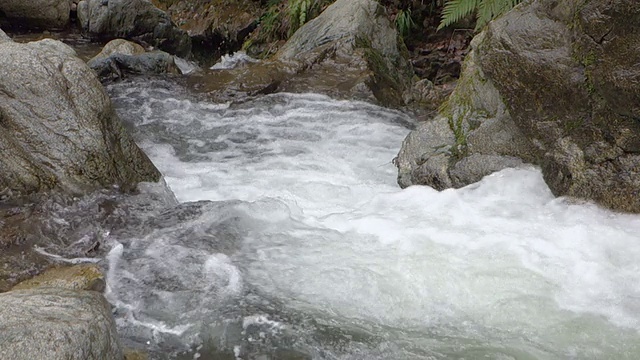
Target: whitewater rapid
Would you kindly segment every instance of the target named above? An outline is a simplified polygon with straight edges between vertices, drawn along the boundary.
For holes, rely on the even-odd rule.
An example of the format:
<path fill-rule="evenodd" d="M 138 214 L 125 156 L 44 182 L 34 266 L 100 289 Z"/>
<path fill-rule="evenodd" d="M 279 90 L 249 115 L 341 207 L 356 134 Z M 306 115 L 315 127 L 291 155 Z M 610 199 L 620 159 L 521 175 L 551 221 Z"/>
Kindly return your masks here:
<path fill-rule="evenodd" d="M 333 100 L 319 95 L 277 94 L 235 104 L 215 104 L 192 97 L 180 87 L 162 82 L 143 84 L 132 82 L 109 87 L 120 116 L 134 126 L 139 143 L 160 170 L 180 205 L 160 213 L 140 235 L 113 237 L 109 256 L 108 299 L 116 305 L 119 330 L 133 341 L 147 344 L 170 358 L 312 359 L 636 359 L 640 349 L 640 216 L 613 213 L 590 204 L 554 198 L 535 167 L 505 170 L 464 188 L 439 192 L 421 185 L 399 190 L 392 161 L 413 122 L 404 114 L 363 103 Z"/>

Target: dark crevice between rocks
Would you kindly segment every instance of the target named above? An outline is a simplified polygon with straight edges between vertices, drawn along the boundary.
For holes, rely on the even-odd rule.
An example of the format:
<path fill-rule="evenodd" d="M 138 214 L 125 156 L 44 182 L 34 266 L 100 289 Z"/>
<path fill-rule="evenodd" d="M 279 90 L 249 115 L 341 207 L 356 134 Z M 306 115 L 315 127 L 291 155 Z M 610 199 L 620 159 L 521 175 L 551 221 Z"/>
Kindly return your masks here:
<path fill-rule="evenodd" d="M 222 55 L 230 54 L 238 51 L 242 48 L 243 44 L 248 37 L 257 27 L 258 21 L 256 20 L 246 27 L 239 30 L 234 39 L 230 38 L 216 30 L 210 29 L 202 35 L 191 36 L 192 44 L 191 54 L 193 59 L 203 66 L 209 67 L 219 60 Z"/>

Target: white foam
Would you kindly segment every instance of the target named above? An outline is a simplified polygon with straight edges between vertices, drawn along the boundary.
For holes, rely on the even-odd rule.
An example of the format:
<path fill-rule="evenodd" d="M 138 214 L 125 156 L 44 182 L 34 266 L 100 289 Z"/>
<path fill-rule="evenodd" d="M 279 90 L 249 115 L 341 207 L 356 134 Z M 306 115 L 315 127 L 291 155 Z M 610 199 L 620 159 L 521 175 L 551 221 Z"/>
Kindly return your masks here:
<path fill-rule="evenodd" d="M 280 329 L 284 326 L 280 322 L 276 321 L 270 320 L 268 314 L 262 314 L 258 315 L 254 315 L 243 317 L 242 328 L 246 330 L 249 326 L 254 325 L 266 325 L 272 329 Z"/>
<path fill-rule="evenodd" d="M 640 349 L 640 216 L 611 213 L 589 204 L 576 205 L 553 197 L 536 168 L 504 170 L 463 189 L 439 191 L 417 185 L 401 191 L 395 184 L 396 171 L 391 162 L 408 130 L 398 125 L 403 115 L 364 104 L 333 101 L 321 96 L 280 96 L 279 100 L 245 107 L 211 108 L 210 104 L 181 101 L 182 111 L 164 119 L 151 109 L 144 122 L 168 125 L 168 131 L 190 139 L 185 145 L 144 143 L 145 150 L 163 173 L 179 201 L 239 199 L 245 201 L 236 208 L 250 220 L 240 255 L 233 261 L 242 261 L 242 275 L 229 270 L 233 282 L 249 284 L 295 308 L 343 324 L 370 324 L 400 331 L 421 331 L 420 339 L 436 336 L 467 339 L 494 346 L 513 346 L 541 358 L 604 358 L 631 359 Z M 224 271 L 231 261 L 216 258 L 213 268 Z M 184 157 L 186 153 L 201 155 L 195 162 Z M 430 348 L 451 346 L 444 341 Z"/>
<path fill-rule="evenodd" d="M 238 51 L 232 54 L 223 55 L 219 61 L 210 68 L 213 70 L 232 69 L 239 66 L 244 65 L 248 63 L 254 63 L 259 61 L 249 56 L 243 51 Z"/>

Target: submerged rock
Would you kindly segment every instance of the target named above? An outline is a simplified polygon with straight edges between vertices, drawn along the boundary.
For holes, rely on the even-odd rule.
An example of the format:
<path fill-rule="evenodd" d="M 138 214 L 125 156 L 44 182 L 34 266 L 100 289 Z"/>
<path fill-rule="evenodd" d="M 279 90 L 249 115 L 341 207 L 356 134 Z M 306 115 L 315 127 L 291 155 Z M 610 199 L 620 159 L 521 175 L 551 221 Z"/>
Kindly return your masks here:
<path fill-rule="evenodd" d="M 100 292 L 104 291 L 105 287 L 105 281 L 104 276 L 96 264 L 82 264 L 73 266 L 52 268 L 33 278 L 24 281 L 14 286 L 12 290 L 30 289 L 40 287 L 52 287 L 76 290 L 88 290 Z"/>
<path fill-rule="evenodd" d="M 0 0 L 0 26 L 7 26 L 31 29 L 60 29 L 65 27 L 69 24 L 71 7 L 71 2 L 67 0 Z"/>
<path fill-rule="evenodd" d="M 595 0 L 581 7 L 570 1 L 541 0 L 523 4 L 490 24 L 473 42 L 473 51 L 465 61 L 465 69 L 457 87 L 439 116 L 447 120 L 453 139 L 447 145 L 447 169 L 436 179 L 440 183 L 451 182 L 452 186 L 462 186 L 477 180 L 478 174 L 514 165 L 513 157 L 541 166 L 545 180 L 555 195 L 589 199 L 616 210 L 640 212 L 640 105 L 638 88 L 640 53 L 632 50 L 640 41 L 640 24 L 630 20 L 640 17 L 640 10 L 634 0 L 609 1 Z M 434 185 L 434 180 L 418 176 L 425 171 L 424 166 L 434 154 L 430 149 L 421 149 L 422 154 L 403 148 L 398 159 L 400 185 L 421 184 Z M 479 156 L 491 156 L 491 166 L 478 167 L 472 176 L 460 178 L 457 171 L 451 172 L 465 159 L 488 159 Z M 411 134 L 405 143 L 405 148 L 415 138 L 429 138 L 429 133 Z"/>
<path fill-rule="evenodd" d="M 172 73 L 176 74 L 180 72 L 175 63 L 174 56 L 162 51 L 156 51 L 146 52 L 143 47 L 135 43 L 122 39 L 115 39 L 106 44 L 102 51 L 88 62 L 89 67 L 95 71 L 101 80 L 113 80 L 122 78 L 125 73 L 142 74 L 159 74 Z"/>
<path fill-rule="evenodd" d="M 78 19 L 83 30 L 91 37 L 96 39 L 105 40 L 120 38 L 125 38 L 147 43 L 160 49 L 179 56 L 186 57 L 191 51 L 191 41 L 187 33 L 176 26 L 165 12 L 155 7 L 151 2 L 144 0 L 83 0 L 78 5 Z"/>
<path fill-rule="evenodd" d="M 0 358 L 16 360 L 46 359 L 51 360 L 121 360 L 123 356 L 110 306 L 101 294 L 97 292 L 48 287 L 12 291 L 0 294 Z"/>
<path fill-rule="evenodd" d="M 53 189 L 57 189 L 72 193 L 83 193 L 99 188 L 117 185 L 124 190 L 133 189 L 140 181 L 158 181 L 161 175 L 148 158 L 137 146 L 128 134 L 115 113 L 109 98 L 102 86 L 88 66 L 76 56 L 74 50 L 58 41 L 47 39 L 22 45 L 12 42 L 0 42 L 0 124 L 3 130 L 0 134 L 0 189 L 8 189 L 17 194 L 26 194 Z"/>

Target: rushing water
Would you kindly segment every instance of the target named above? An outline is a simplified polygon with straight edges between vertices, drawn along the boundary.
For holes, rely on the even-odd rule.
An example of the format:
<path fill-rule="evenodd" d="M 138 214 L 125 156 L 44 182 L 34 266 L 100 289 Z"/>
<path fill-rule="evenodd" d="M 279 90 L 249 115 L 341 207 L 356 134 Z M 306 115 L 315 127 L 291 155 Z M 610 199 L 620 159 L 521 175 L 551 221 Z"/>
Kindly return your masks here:
<path fill-rule="evenodd" d="M 129 341 L 148 346 L 158 358 L 220 359 L 636 359 L 640 351 L 640 217 L 616 214 L 592 206 L 553 198 L 536 168 L 507 169 L 466 188 L 439 192 L 419 185 L 401 191 L 395 183 L 396 171 L 391 162 L 412 122 L 405 115 L 362 103 L 334 101 L 318 95 L 273 95 L 237 104 L 215 104 L 192 98 L 177 86 L 161 82 L 121 83 L 109 88 L 122 118 L 134 125 L 138 141 L 164 175 L 180 204 L 157 211 L 134 230 L 109 235 L 108 299 L 116 305 L 118 326 Z"/>

